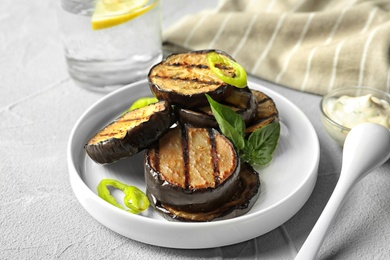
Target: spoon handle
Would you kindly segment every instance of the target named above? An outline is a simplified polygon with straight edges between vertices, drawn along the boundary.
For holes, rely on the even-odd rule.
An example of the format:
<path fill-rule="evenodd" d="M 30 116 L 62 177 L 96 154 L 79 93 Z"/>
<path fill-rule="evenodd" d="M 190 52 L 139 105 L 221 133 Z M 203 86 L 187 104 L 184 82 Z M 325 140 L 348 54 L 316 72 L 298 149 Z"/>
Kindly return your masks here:
<path fill-rule="evenodd" d="M 339 181 L 336 186 L 331 196 L 320 217 L 298 253 L 295 258 L 295 260 L 306 260 L 315 259 L 316 256 L 320 248 L 330 226 L 332 224 L 335 217 L 338 213 L 349 191 L 353 188 L 354 184 L 353 182 L 345 182 Z"/>
<path fill-rule="evenodd" d="M 342 167 L 340 177 L 332 194 L 320 217 L 296 257 L 295 260 L 311 260 L 315 258 L 331 224 L 338 213 L 347 195 L 357 182 L 374 169 L 378 167 L 390 158 L 390 132 L 386 127 L 370 123 L 355 126 L 350 132 L 347 137 L 344 145 Z"/>

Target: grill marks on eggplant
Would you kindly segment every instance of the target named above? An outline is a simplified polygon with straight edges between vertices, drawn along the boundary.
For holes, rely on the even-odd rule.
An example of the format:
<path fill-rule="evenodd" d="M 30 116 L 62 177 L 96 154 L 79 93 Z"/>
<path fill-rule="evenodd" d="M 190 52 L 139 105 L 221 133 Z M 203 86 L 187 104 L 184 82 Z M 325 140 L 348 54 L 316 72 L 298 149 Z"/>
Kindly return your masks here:
<path fill-rule="evenodd" d="M 153 77 L 160 78 L 168 80 L 187 81 L 193 83 L 209 85 L 215 85 L 216 88 L 221 85 L 222 81 L 214 76 L 214 74 L 209 72 L 210 68 L 207 64 L 188 64 L 187 62 L 183 62 L 169 63 L 168 59 L 164 64 L 168 69 L 163 72 L 156 73 Z M 228 67 L 224 66 L 215 66 L 217 67 L 225 72 L 227 75 L 234 76 L 234 70 Z M 184 72 L 182 71 L 187 71 L 187 73 L 178 74 L 177 71 Z M 205 62 L 202 60 L 195 60 L 195 62 Z M 173 67 L 175 69 L 169 69 L 169 67 Z M 168 71 L 169 73 L 164 73 Z M 186 75 L 192 75 L 190 76 Z"/>
<path fill-rule="evenodd" d="M 161 90 L 168 91 L 172 91 L 186 95 L 191 95 L 203 92 L 209 92 L 215 90 L 220 87 L 227 85 L 216 77 L 215 77 L 209 69 L 200 68 L 196 66 L 190 67 L 185 69 L 182 67 L 170 66 L 165 64 L 161 64 L 161 65 L 154 68 L 151 72 L 149 79 L 152 83 L 157 85 Z"/>
<path fill-rule="evenodd" d="M 87 144 L 95 144 L 102 141 L 106 140 L 108 136 L 108 138 L 123 138 L 127 131 L 135 126 L 147 121 L 153 113 L 157 112 L 161 108 L 157 106 L 153 106 L 151 110 L 138 110 L 133 113 L 128 113 L 124 115 L 116 121 L 110 124 L 92 138 L 90 140 Z"/>
<path fill-rule="evenodd" d="M 161 101 L 145 107 L 128 112 L 122 115 L 114 121 L 107 125 L 93 136 L 84 147 L 90 158 L 100 164 L 111 163 L 123 158 L 131 156 L 144 149 L 157 140 L 165 133 L 176 120 L 171 106 L 166 101 Z"/>
<path fill-rule="evenodd" d="M 213 85 L 219 86 L 222 82 L 220 80 L 216 81 L 209 81 L 212 75 L 206 70 L 209 70 L 209 66 L 205 64 L 189 64 L 185 62 L 181 62 L 169 63 L 168 59 L 164 64 L 167 68 L 172 67 L 176 69 L 169 69 L 170 73 L 165 74 L 162 72 L 155 74 L 154 77 L 158 78 L 175 80 L 180 81 L 186 81 L 200 84 Z M 178 74 L 176 70 L 181 71 L 185 70 L 189 72 L 186 74 Z M 209 77 L 203 78 L 195 77 L 199 75 L 209 75 Z M 192 75 L 192 77 L 185 77 L 182 75 Z"/>
<path fill-rule="evenodd" d="M 189 163 L 189 170 L 190 184 L 189 189 L 198 188 L 214 188 L 221 184 L 225 180 L 230 177 L 237 165 L 237 161 L 234 148 L 228 140 L 216 131 L 212 129 L 186 127 L 187 132 Z"/>
<path fill-rule="evenodd" d="M 176 62 L 178 63 L 173 63 L 167 64 L 169 63 L 165 64 L 168 66 L 181 67 L 188 69 L 186 68 L 195 68 L 206 69 L 210 68 L 206 65 L 202 64 L 189 64 L 182 62 L 183 63 Z"/>
<path fill-rule="evenodd" d="M 205 54 L 195 54 L 191 55 L 185 54 L 176 54 L 173 63 L 169 57 L 157 66 L 153 67 L 149 75 L 149 80 L 160 87 L 161 89 L 170 91 L 170 90 L 185 94 L 193 94 L 202 91 L 207 91 L 213 90 L 225 84 L 224 82 L 215 76 L 208 66 L 205 58 Z"/>
<path fill-rule="evenodd" d="M 240 159 L 232 143 L 223 135 L 217 131 L 218 125 L 213 115 L 205 94 L 209 95 L 215 100 L 229 107 L 242 116 L 246 124 L 247 134 L 279 119 L 278 111 L 273 100 L 262 92 L 246 88 L 238 89 L 223 82 L 210 70 L 206 60 L 206 54 L 216 50 L 205 50 L 171 55 L 151 69 L 148 75 L 149 86 L 152 92 L 160 101 L 149 106 L 126 113 L 94 135 L 85 146 L 85 150 L 92 159 L 99 163 L 110 163 L 125 157 L 132 156 L 145 148 L 144 169 L 147 195 L 153 207 L 170 220 L 174 219 L 184 221 L 207 221 L 237 217 L 248 212 L 256 201 L 260 193 L 260 175 L 247 163 L 241 164 Z M 220 65 L 219 69 L 223 70 L 226 75 L 234 76 L 234 69 Z M 215 51 L 231 59 L 225 52 Z M 175 122 L 179 123 L 176 127 L 170 128 Z"/>
<path fill-rule="evenodd" d="M 171 220 L 199 222 L 211 221 L 217 219 L 219 220 L 228 219 L 240 216 L 247 213 L 253 206 L 257 200 L 260 194 L 260 188 L 261 184 L 259 174 L 249 164 L 245 163 L 241 165 L 241 168 L 238 183 L 234 189 L 234 193 L 230 195 L 228 199 L 220 206 L 208 211 L 200 211 L 196 212 L 180 208 L 175 207 L 169 204 L 165 204 L 159 201 L 155 201 L 154 206 L 157 210 L 163 214 L 167 219 Z M 156 199 L 149 194 L 148 194 L 152 199 Z"/>
<path fill-rule="evenodd" d="M 189 161 L 188 140 L 186 131 L 185 127 L 181 127 L 183 128 L 180 128 L 180 131 L 182 143 L 182 150 L 184 166 L 184 174 L 183 174 L 185 179 L 184 182 L 184 188 L 189 189 L 190 187 L 190 180 L 189 165 Z"/>
<path fill-rule="evenodd" d="M 233 146 L 226 138 L 213 129 L 203 128 L 196 128 L 185 126 L 172 129 L 149 151 L 150 165 L 159 173 L 159 178 L 162 180 L 178 186 L 189 191 L 199 189 L 214 188 L 219 185 L 231 175 L 237 166 L 237 156 Z"/>
<path fill-rule="evenodd" d="M 159 212 L 163 212 L 159 205 L 164 205 L 170 208 L 181 211 L 195 213 L 208 212 L 216 210 L 226 203 L 237 191 L 240 185 L 239 180 L 241 166 L 239 157 L 232 143 L 224 136 L 214 129 L 210 128 L 198 128 L 187 125 L 180 125 L 171 129 L 154 145 L 147 150 L 145 154 L 145 178 L 147 189 L 147 194 L 152 204 Z"/>
<path fill-rule="evenodd" d="M 210 138 L 211 146 L 211 154 L 212 162 L 214 173 L 214 181 L 216 185 L 219 185 L 221 181 L 219 174 L 218 176 L 219 170 L 219 160 L 217 152 L 216 141 L 215 136 L 215 132 L 210 129 L 212 128 L 208 128 L 208 133 Z"/>
<path fill-rule="evenodd" d="M 186 176 L 182 174 L 185 170 L 185 165 L 183 155 L 183 147 L 182 143 L 183 139 L 176 137 L 181 135 L 180 128 L 176 128 L 169 130 L 149 151 L 149 163 L 154 170 L 158 173 L 164 172 L 170 175 L 172 177 L 167 179 L 164 175 L 158 174 L 157 177 L 162 181 L 167 181 L 171 184 L 176 185 L 181 187 L 185 187 L 186 180 Z"/>
<path fill-rule="evenodd" d="M 149 86 L 151 90 L 158 99 L 163 99 L 168 101 L 172 104 L 179 105 L 183 107 L 197 107 L 201 105 L 207 105 L 208 102 L 204 94 L 207 93 L 217 101 L 229 94 L 234 87 L 225 83 L 212 72 L 207 64 L 206 55 L 209 51 L 196 51 L 192 52 L 172 54 L 151 69 L 148 75 Z M 234 75 L 234 69 L 227 67 L 221 67 L 225 74 Z M 230 57 L 225 53 L 221 52 L 221 54 Z"/>
<path fill-rule="evenodd" d="M 209 80 L 207 81 L 203 79 L 197 78 L 183 77 L 177 76 L 159 75 L 155 75 L 155 82 L 159 82 L 159 78 L 161 83 L 164 79 L 167 83 L 168 80 L 175 81 L 179 81 L 174 83 L 177 84 L 184 84 L 189 85 L 189 83 L 195 83 L 198 85 L 195 85 L 196 89 L 199 89 L 199 86 L 205 86 L 203 85 L 210 86 L 214 85 L 214 87 L 216 87 L 220 86 L 220 83 L 215 81 L 211 81 Z M 175 84 L 170 83 L 173 85 Z"/>
<path fill-rule="evenodd" d="M 257 111 L 252 121 L 247 125 L 246 134 L 249 134 L 260 128 L 273 122 L 277 122 L 279 119 L 279 113 L 277 109 L 276 105 L 272 98 L 263 93 L 263 92 L 255 90 L 251 90 L 256 99 L 258 104 Z"/>

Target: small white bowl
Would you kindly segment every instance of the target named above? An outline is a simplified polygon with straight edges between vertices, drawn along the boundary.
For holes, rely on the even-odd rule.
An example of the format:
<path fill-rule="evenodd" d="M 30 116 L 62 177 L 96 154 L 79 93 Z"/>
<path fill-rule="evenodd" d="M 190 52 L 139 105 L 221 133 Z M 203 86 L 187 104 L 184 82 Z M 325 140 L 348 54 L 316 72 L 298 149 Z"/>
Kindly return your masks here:
<path fill-rule="evenodd" d="M 327 111 L 326 107 L 327 107 L 329 101 L 332 100 L 337 99 L 342 96 L 358 97 L 370 94 L 377 98 L 385 101 L 390 104 L 390 94 L 380 90 L 369 87 L 350 87 L 346 88 L 342 88 L 336 89 L 330 92 L 322 98 L 320 105 L 321 116 L 321 120 L 326 130 L 331 137 L 339 144 L 343 146 L 345 139 L 347 135 L 351 129 L 334 121 L 331 116 Z"/>

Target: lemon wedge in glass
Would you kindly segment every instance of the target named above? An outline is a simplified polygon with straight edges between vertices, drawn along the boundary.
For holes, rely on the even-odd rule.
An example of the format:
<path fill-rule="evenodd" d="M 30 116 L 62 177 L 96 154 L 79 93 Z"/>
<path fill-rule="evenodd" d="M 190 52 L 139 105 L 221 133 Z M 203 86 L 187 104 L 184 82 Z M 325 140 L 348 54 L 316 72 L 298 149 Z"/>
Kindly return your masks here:
<path fill-rule="evenodd" d="M 95 7 L 94 12 L 92 16 L 92 29 L 95 30 L 103 29 L 115 26 L 124 23 L 141 15 L 145 13 L 151 9 L 157 4 L 158 0 L 151 4 L 147 6 L 148 0 L 98 0 Z"/>

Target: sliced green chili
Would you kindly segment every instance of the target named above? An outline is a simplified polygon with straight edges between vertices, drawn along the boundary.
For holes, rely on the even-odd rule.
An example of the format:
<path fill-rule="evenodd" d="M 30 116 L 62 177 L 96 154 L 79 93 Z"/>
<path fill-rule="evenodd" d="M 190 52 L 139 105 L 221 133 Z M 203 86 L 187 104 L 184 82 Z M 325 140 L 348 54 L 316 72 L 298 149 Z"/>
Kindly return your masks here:
<path fill-rule="evenodd" d="M 134 186 L 128 186 L 124 191 L 125 195 L 124 200 L 125 205 L 129 208 L 129 210 L 135 213 L 141 212 L 145 210 L 149 207 L 150 203 L 147 197 L 141 190 Z"/>
<path fill-rule="evenodd" d="M 243 88 L 247 86 L 247 75 L 245 69 L 241 65 L 229 58 L 216 52 L 209 52 L 206 56 L 207 63 L 213 73 L 220 79 L 226 83 L 234 86 L 239 88 Z M 234 73 L 232 77 L 225 74 L 219 67 L 223 66 L 228 67 L 233 69 Z"/>
<path fill-rule="evenodd" d="M 141 108 L 153 103 L 155 103 L 159 100 L 155 97 L 142 97 L 138 99 L 130 106 L 131 107 L 127 110 L 131 111 L 136 109 Z"/>
<path fill-rule="evenodd" d="M 100 197 L 111 204 L 119 208 L 135 214 L 139 213 L 145 210 L 149 207 L 150 203 L 146 195 L 141 190 L 134 186 L 130 186 L 123 183 L 119 181 L 112 179 L 103 179 L 98 185 L 97 189 L 99 197 Z M 116 200 L 111 194 L 107 186 L 110 186 L 123 191 L 125 195 L 124 199 L 124 203 L 128 209 L 126 209 L 120 204 Z"/>

